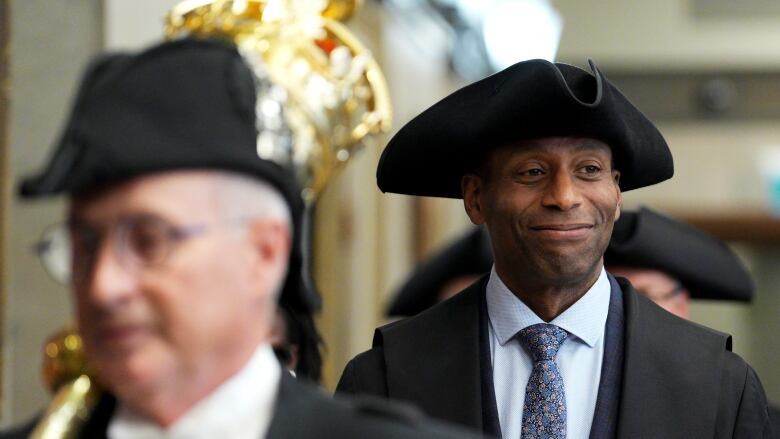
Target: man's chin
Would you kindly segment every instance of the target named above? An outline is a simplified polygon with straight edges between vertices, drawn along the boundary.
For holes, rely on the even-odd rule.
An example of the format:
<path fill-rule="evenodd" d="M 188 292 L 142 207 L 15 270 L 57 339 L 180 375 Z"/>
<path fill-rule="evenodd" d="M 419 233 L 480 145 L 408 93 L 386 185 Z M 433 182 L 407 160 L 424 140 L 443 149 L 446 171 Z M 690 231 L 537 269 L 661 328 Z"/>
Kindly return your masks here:
<path fill-rule="evenodd" d="M 130 352 L 112 353 L 96 358 L 93 363 L 98 375 L 98 381 L 110 391 L 118 396 L 127 396 L 131 394 L 146 393 L 159 386 L 162 374 L 162 368 L 159 363 L 141 349 Z"/>
<path fill-rule="evenodd" d="M 539 273 L 544 275 L 548 280 L 550 284 L 567 285 L 575 285 L 583 283 L 592 282 L 600 271 L 601 267 L 599 263 L 600 258 L 594 261 L 589 257 L 584 256 L 581 254 L 555 254 L 546 259 L 544 264 L 540 264 L 540 268 Z"/>

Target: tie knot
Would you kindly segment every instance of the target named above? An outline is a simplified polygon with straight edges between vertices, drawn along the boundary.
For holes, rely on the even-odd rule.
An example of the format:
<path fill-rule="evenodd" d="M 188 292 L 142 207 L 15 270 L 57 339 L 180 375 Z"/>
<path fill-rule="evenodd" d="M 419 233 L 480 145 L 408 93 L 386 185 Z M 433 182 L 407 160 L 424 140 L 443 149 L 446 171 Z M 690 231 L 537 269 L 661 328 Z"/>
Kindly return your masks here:
<path fill-rule="evenodd" d="M 568 335 L 568 332 L 561 328 L 551 324 L 540 323 L 525 328 L 518 332 L 518 336 L 521 342 L 530 352 L 534 361 L 550 360 L 555 357 L 561 345 Z"/>

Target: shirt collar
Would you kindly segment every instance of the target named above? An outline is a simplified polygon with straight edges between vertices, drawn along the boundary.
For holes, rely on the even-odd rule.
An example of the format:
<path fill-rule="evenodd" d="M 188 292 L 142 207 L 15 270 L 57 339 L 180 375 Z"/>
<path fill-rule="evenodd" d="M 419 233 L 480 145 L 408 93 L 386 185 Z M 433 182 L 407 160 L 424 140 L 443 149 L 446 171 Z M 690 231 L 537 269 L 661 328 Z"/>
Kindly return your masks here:
<path fill-rule="evenodd" d="M 562 328 L 579 339 L 590 347 L 594 347 L 604 334 L 609 305 L 611 287 L 606 272 L 602 266 L 599 277 L 592 287 L 575 303 L 549 323 Z M 545 322 L 510 291 L 497 274 L 494 265 L 491 271 L 486 289 L 489 320 L 493 330 L 497 334 L 500 345 L 504 345 L 516 335 L 518 331 L 532 325 Z"/>
<path fill-rule="evenodd" d="M 226 437 L 264 437 L 271 420 L 281 376 L 281 368 L 269 345 L 260 345 L 245 366 L 208 396 L 196 404 L 166 430 L 136 413 L 121 403 L 110 422 L 107 436 L 112 439 L 123 439 L 156 438 L 163 439 Z"/>

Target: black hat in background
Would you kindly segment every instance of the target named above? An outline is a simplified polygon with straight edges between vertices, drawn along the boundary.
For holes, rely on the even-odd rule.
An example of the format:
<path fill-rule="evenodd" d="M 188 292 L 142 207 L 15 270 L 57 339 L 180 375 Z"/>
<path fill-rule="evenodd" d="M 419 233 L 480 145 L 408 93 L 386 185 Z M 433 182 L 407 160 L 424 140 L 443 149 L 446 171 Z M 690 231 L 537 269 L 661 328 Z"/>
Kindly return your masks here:
<path fill-rule="evenodd" d="M 103 56 L 92 62 L 82 81 L 70 117 L 46 169 L 38 175 L 24 179 L 20 186 L 21 196 L 28 198 L 59 194 L 79 195 L 145 174 L 184 169 L 207 169 L 229 171 L 256 177 L 273 185 L 287 201 L 293 217 L 293 246 L 287 278 L 282 293 L 290 306 L 310 310 L 319 308 L 320 299 L 305 285 L 302 271 L 301 224 L 304 207 L 300 190 L 290 170 L 258 156 L 255 105 L 257 91 L 253 74 L 233 45 L 215 40 L 182 39 L 157 45 L 141 53 Z"/>
<path fill-rule="evenodd" d="M 440 290 L 450 281 L 460 276 L 475 275 L 481 275 L 489 272 L 493 263 L 493 257 L 489 237 L 485 229 L 479 227 L 454 240 L 421 264 L 394 294 L 391 302 L 387 309 L 387 316 L 412 316 L 438 303 Z"/>
<path fill-rule="evenodd" d="M 650 185 L 669 179 L 674 174 L 672 157 L 664 138 L 652 123 L 590 62 L 591 73 L 574 66 L 542 60 L 531 60 L 518 63 L 502 71 L 456 91 L 423 112 L 408 123 L 392 138 L 382 154 L 377 171 L 377 184 L 382 191 L 412 195 L 461 198 L 461 176 L 476 169 L 491 149 L 517 140 L 556 136 L 578 136 L 598 139 L 611 146 L 615 168 L 621 172 L 620 189 L 625 191 Z"/>
<path fill-rule="evenodd" d="M 617 266 L 655 269 L 666 273 L 677 279 L 689 292 L 692 298 L 749 302 L 752 298 L 754 287 L 752 279 L 735 254 L 723 243 L 711 236 L 691 226 L 671 219 L 646 208 L 642 208 L 635 212 L 624 211 L 615 225 L 611 241 L 604 256 L 606 267 Z"/>

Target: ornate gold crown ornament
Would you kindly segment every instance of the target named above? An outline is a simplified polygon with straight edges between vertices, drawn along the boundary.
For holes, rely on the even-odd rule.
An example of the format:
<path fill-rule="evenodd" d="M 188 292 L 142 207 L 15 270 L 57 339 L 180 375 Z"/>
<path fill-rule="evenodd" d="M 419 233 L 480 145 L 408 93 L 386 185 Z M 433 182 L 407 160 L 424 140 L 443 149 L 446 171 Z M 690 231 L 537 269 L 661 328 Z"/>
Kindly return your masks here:
<path fill-rule="evenodd" d="M 304 201 L 312 201 L 332 177 L 373 135 L 390 130 L 392 114 L 388 90 L 384 77 L 376 61 L 350 30 L 337 20 L 349 19 L 361 4 L 359 0 L 188 0 L 176 5 L 166 17 L 165 35 L 171 39 L 183 37 L 208 38 L 222 38 L 234 43 L 254 73 L 258 90 L 256 104 L 258 136 L 257 151 L 261 158 L 274 161 L 293 170 L 302 189 Z"/>

